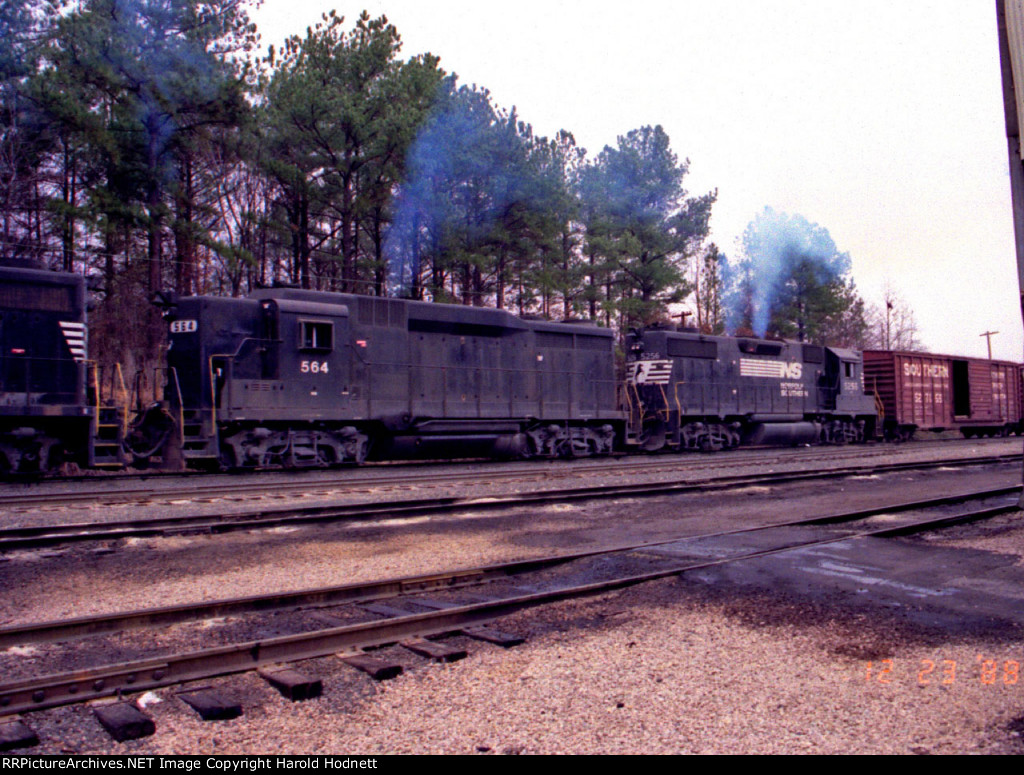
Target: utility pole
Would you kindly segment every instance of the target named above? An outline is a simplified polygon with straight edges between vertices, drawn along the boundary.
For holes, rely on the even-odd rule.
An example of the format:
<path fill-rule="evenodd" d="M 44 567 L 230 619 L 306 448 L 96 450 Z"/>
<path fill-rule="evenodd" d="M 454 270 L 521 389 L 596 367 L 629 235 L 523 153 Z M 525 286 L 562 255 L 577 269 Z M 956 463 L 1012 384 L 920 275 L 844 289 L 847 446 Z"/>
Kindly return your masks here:
<path fill-rule="evenodd" d="M 680 320 L 680 324 L 679 329 L 686 329 L 686 318 L 695 314 L 691 311 L 687 311 L 683 310 L 680 314 L 672 317 L 678 317 Z"/>
<path fill-rule="evenodd" d="M 987 338 L 988 352 L 988 360 L 992 360 L 991 340 L 991 336 L 1000 333 L 997 331 L 988 331 L 980 335 Z"/>
<path fill-rule="evenodd" d="M 886 311 L 885 348 L 883 349 L 890 350 L 891 348 L 890 325 L 891 313 L 894 306 L 892 301 L 887 295 L 886 302 Z"/>

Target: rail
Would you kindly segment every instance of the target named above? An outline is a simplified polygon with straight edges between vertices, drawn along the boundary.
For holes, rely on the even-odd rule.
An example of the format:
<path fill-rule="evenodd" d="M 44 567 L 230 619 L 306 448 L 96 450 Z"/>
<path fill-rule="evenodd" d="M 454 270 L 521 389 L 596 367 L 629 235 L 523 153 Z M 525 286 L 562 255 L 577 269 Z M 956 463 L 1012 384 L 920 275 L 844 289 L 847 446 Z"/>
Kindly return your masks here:
<path fill-rule="evenodd" d="M 530 492 L 484 497 L 443 496 L 434 498 L 401 499 L 389 502 L 365 502 L 283 507 L 213 515 L 206 513 L 90 523 L 35 525 L 0 529 L 0 552 L 77 543 L 193 532 L 219 533 L 352 520 L 405 518 L 414 515 L 449 513 L 454 510 L 479 512 L 538 504 L 619 498 L 660 497 L 672 494 L 718 491 L 755 485 L 821 480 L 863 475 L 1020 461 L 1020 454 L 977 458 L 950 459 L 871 465 L 832 466 L 822 470 L 773 471 L 767 474 L 742 474 L 717 476 L 701 481 L 659 481 L 552 489 L 538 488 Z"/>
<path fill-rule="evenodd" d="M 667 567 L 627 566 L 607 580 L 570 584 L 550 584 L 524 594 L 496 595 L 482 601 L 435 606 L 427 613 L 398 613 L 385 619 L 286 635 L 275 634 L 260 640 L 211 647 L 47 676 L 6 682 L 0 686 L 0 706 L 4 714 L 18 714 L 127 693 L 134 693 L 242 672 L 269 665 L 346 653 L 350 654 L 416 637 L 465 632 L 467 627 L 484 624 L 511 613 L 562 600 L 583 598 L 699 570 L 868 537 L 894 537 L 984 519 L 1015 511 L 1017 505 L 999 504 L 950 515 L 903 521 L 896 525 L 851 527 L 846 524 L 871 517 L 867 512 L 820 516 L 756 528 L 768 531 L 799 526 L 821 528 L 821 533 L 794 541 L 789 533 L 757 550 L 744 547 L 710 560 L 678 560 Z M 625 554 L 664 545 L 743 533 L 742 529 L 705 536 L 677 536 L 669 539 L 614 546 L 496 566 L 465 569 L 429 577 L 392 579 L 365 585 L 300 592 L 296 596 L 316 597 L 309 603 L 327 602 L 325 598 L 369 599 L 442 589 L 472 583 L 474 575 L 509 576 L 601 555 Z M 187 620 L 187 611 L 167 609 L 127 613 L 119 623 L 114 617 L 74 623 L 81 634 L 154 621 Z M 248 606 L 290 607 L 297 601 L 254 599 L 218 602 L 235 610 Z M 45 622 L 39 629 L 39 642 L 67 636 L 50 630 Z M 13 640 L 25 640 L 30 632 L 10 633 Z M 922 508 L 919 504 L 904 504 L 904 508 Z M 207 605 L 201 615 L 211 613 Z"/>

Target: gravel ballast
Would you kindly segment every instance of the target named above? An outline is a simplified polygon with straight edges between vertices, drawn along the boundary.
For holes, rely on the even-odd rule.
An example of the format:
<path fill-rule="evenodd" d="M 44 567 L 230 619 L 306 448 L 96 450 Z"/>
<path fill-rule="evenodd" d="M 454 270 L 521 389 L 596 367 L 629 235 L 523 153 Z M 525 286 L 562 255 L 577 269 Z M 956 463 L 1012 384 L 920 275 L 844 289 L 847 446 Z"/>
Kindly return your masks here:
<path fill-rule="evenodd" d="M 590 601 L 560 604 L 503 621 L 502 626 L 530 634 L 526 644 L 509 650 L 477 645 L 466 660 L 450 665 L 424 665 L 380 685 L 351 670 L 326 679 L 323 698 L 302 703 L 287 703 L 248 675 L 225 682 L 258 702 L 243 717 L 230 722 L 202 723 L 167 691 L 148 709 L 157 720 L 156 736 L 119 745 L 92 728 L 81 710 L 70 721 L 67 710 L 40 713 L 41 752 L 178 753 L 650 753 L 1020 753 L 1019 720 L 1024 713 L 1024 684 L 982 683 L 978 655 L 1001 662 L 1021 658 L 1020 644 L 988 640 L 943 642 L 926 632 L 908 632 L 887 615 L 872 617 L 765 595 L 740 596 L 682 581 L 665 581 Z M 892 660 L 886 683 L 877 679 L 886 659 Z M 951 661 L 958 665 L 954 679 L 945 686 Z M 921 676 L 930 661 L 939 665 L 933 673 Z"/>
<path fill-rule="evenodd" d="M 252 674 L 216 679 L 214 685 L 243 702 L 244 714 L 233 721 L 203 722 L 168 688 L 145 698 L 157 733 L 140 741 L 115 743 L 100 729 L 88 707 L 55 709 L 27 716 L 43 742 L 33 753 L 321 753 L 344 754 L 425 753 L 482 754 L 559 753 L 1024 753 L 1024 677 L 1015 672 L 1024 661 L 1019 628 L 993 626 L 985 631 L 927 628 L 881 595 L 857 604 L 824 588 L 812 597 L 758 585 L 729 585 L 696 575 L 649 584 L 593 599 L 559 603 L 505 618 L 497 626 L 526 636 L 526 643 L 508 650 L 462 638 L 470 656 L 447 666 L 404 655 L 407 673 L 381 684 L 329 657 L 305 666 L 323 676 L 323 697 L 290 703 Z M 843 482 L 825 498 L 811 486 L 759 488 L 711 500 L 700 514 L 689 500 L 657 499 L 563 506 L 514 515 L 407 521 L 383 526 L 160 539 L 97 554 L 88 548 L 51 556 L 19 556 L 3 564 L 5 592 L 0 619 L 32 620 L 165 603 L 398 575 L 562 551 L 581 542 L 608 543 L 629 536 L 659 537 L 688 524 L 696 533 L 712 523 L 731 528 L 740 523 L 858 505 L 872 494 L 897 501 L 921 492 L 959 491 L 1020 475 L 1001 466 L 988 473 L 940 473 Z M 914 546 L 994 552 L 1016 567 L 1024 561 L 1024 529 L 1018 516 L 903 540 Z"/>

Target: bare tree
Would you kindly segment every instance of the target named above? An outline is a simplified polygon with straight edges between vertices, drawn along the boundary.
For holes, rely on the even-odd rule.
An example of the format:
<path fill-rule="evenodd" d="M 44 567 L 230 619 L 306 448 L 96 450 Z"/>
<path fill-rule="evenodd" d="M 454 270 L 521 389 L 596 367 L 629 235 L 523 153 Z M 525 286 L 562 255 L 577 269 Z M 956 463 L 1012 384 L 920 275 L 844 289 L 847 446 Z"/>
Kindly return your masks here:
<path fill-rule="evenodd" d="M 702 333 L 719 334 L 725 330 L 725 312 L 722 297 L 724 284 L 721 267 L 725 257 L 715 243 L 709 243 L 692 263 L 691 269 L 692 295 L 693 305 L 696 309 L 696 325 Z"/>
<path fill-rule="evenodd" d="M 881 305 L 869 304 L 866 313 L 869 328 L 864 349 L 900 350 L 905 351 L 927 351 L 919 336 L 919 332 L 913 310 L 909 304 L 888 280 L 883 291 L 883 301 Z"/>

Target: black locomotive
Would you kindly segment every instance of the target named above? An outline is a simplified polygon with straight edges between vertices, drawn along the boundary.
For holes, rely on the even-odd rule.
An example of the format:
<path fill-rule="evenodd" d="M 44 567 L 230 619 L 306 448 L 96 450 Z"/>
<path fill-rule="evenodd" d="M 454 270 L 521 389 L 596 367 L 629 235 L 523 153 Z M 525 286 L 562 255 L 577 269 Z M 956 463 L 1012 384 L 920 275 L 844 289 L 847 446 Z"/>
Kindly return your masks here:
<path fill-rule="evenodd" d="M 124 464 L 127 451 L 135 462 L 208 467 L 320 466 L 390 457 L 561 457 L 606 455 L 616 450 L 723 450 L 743 444 L 848 443 L 875 437 L 875 398 L 864 392 L 861 357 L 847 350 L 750 338 L 717 337 L 660 327 L 634 332 L 627 337 L 626 376 L 617 379 L 613 333 L 589 323 L 559 323 L 517 317 L 501 310 L 282 288 L 258 291 L 245 298 L 160 296 L 170 333 L 163 400 L 139 411 L 129 425 L 126 410 L 102 406 L 96 397 L 96 373 L 87 360 L 84 287 L 80 276 L 6 268 L 0 271 L 0 454 L 6 469 L 46 469 L 67 461 L 89 466 Z"/>
<path fill-rule="evenodd" d="M 95 372 L 88 361 L 85 282 L 81 276 L 29 268 L 0 266 L 0 470 L 26 472 L 48 470 L 66 463 L 92 467 L 123 466 L 122 439 L 126 414 L 100 409 L 96 401 Z"/>
<path fill-rule="evenodd" d="M 169 329 L 167 413 L 181 434 L 176 439 L 187 462 L 243 467 L 276 464 L 299 466 L 363 461 L 371 451 L 378 457 L 417 455 L 452 457 L 486 455 L 529 456 L 605 455 L 612 452 L 623 417 L 617 407 L 612 333 L 589 324 L 573 325 L 521 319 L 499 310 L 290 289 L 259 290 L 246 299 L 209 297 L 165 298 Z M 151 412 L 147 422 L 168 424 Z"/>
<path fill-rule="evenodd" d="M 874 397 L 864 393 L 862 356 L 854 351 L 800 343 L 714 336 L 660 329 L 631 333 L 627 339 L 627 373 L 625 397 L 628 415 L 626 441 L 651 452 L 664 448 L 710 451 L 733 448 L 741 444 L 839 444 L 862 442 L 875 436 L 877 414 Z"/>

